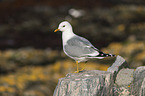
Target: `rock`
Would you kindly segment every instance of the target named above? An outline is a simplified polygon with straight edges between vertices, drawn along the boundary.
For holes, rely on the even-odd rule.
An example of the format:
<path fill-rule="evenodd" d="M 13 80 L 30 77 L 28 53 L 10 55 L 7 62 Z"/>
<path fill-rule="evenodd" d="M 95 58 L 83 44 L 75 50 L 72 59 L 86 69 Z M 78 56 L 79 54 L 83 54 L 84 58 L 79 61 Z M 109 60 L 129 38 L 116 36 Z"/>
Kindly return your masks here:
<path fill-rule="evenodd" d="M 114 95 L 117 96 L 128 96 L 130 93 L 130 88 L 129 87 L 133 80 L 133 75 L 134 69 L 132 69 L 124 68 L 120 70 L 117 75 L 116 78 L 114 86 Z"/>
<path fill-rule="evenodd" d="M 86 71 L 78 73 L 73 73 L 69 74 L 65 77 L 60 79 L 59 80 L 58 84 L 56 88 L 53 96 L 108 96 L 106 95 L 110 96 L 113 96 L 113 90 L 112 92 L 113 82 L 110 82 L 113 80 L 112 75 L 110 72 L 101 71 L 97 70 L 92 70 L 90 71 Z"/>
<path fill-rule="evenodd" d="M 103 71 L 95 70 L 85 71 L 78 73 L 73 73 L 69 74 L 65 77 L 60 79 L 59 80 L 58 84 L 54 92 L 53 96 L 145 96 L 145 66 L 138 67 L 136 70 L 127 68 L 128 66 L 128 65 L 125 60 L 121 56 L 117 56 L 116 59 L 116 60 L 111 67 L 109 67 L 107 71 Z"/>
<path fill-rule="evenodd" d="M 111 67 L 109 67 L 107 71 L 113 73 L 115 75 L 113 76 L 114 78 L 115 79 L 118 72 L 123 68 L 128 68 L 128 65 L 124 58 L 118 55 L 116 58 L 115 62 L 113 63 Z"/>
<path fill-rule="evenodd" d="M 145 96 L 145 77 L 144 79 L 141 86 L 141 91 L 140 89 L 141 94 L 139 95 L 144 96 Z"/>
<path fill-rule="evenodd" d="M 134 69 L 127 69 L 129 68 L 120 70 L 118 74 L 117 75 L 115 82 L 118 86 L 126 86 L 130 85 L 133 80 L 133 75 Z"/>
<path fill-rule="evenodd" d="M 132 90 L 133 91 L 131 91 L 133 95 L 138 96 L 145 96 L 145 66 L 142 66 L 138 67 L 134 73 L 134 77 L 133 75 L 134 79 L 133 83 L 134 82 L 131 86 Z"/>

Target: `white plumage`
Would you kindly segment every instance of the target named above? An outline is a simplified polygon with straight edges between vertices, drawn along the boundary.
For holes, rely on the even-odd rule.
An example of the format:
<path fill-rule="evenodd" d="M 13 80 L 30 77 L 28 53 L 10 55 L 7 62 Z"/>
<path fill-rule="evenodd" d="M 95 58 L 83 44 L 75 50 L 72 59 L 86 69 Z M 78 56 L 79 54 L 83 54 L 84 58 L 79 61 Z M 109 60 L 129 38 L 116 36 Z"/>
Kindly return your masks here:
<path fill-rule="evenodd" d="M 73 59 L 77 62 L 77 66 L 79 62 L 84 62 L 92 58 L 96 58 L 101 59 L 105 57 L 112 56 L 116 56 L 111 54 L 106 54 L 102 52 L 96 48 L 86 39 L 82 37 L 75 34 L 74 33 L 72 27 L 70 23 L 66 21 L 64 21 L 60 23 L 58 29 L 57 29 L 53 32 L 61 31 L 62 33 L 63 49 L 66 55 Z M 77 69 L 77 74 L 79 71 L 77 67 Z"/>

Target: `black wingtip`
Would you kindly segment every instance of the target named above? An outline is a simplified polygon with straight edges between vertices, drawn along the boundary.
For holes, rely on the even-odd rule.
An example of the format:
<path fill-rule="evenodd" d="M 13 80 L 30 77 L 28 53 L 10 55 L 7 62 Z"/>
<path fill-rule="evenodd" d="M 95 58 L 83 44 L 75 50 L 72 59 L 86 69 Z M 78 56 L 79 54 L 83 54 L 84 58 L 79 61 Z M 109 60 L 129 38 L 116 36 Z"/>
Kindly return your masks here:
<path fill-rule="evenodd" d="M 115 57 L 117 55 L 111 54 L 106 54 L 106 55 L 111 57 Z"/>
<path fill-rule="evenodd" d="M 117 55 L 111 54 L 107 54 L 102 52 L 98 52 L 100 53 L 99 56 L 104 57 L 115 57 Z"/>

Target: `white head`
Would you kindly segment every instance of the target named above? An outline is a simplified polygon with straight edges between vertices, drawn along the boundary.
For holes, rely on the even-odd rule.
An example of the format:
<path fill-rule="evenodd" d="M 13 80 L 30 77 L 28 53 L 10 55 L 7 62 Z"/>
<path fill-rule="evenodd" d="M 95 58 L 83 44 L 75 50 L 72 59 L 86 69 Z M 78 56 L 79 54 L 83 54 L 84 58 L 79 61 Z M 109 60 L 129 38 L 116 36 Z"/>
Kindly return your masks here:
<path fill-rule="evenodd" d="M 68 30 L 70 30 L 68 31 L 72 30 L 72 28 L 71 24 L 67 21 L 64 21 L 60 23 L 58 29 L 55 30 L 54 32 L 55 32 L 59 31 L 64 32 Z"/>

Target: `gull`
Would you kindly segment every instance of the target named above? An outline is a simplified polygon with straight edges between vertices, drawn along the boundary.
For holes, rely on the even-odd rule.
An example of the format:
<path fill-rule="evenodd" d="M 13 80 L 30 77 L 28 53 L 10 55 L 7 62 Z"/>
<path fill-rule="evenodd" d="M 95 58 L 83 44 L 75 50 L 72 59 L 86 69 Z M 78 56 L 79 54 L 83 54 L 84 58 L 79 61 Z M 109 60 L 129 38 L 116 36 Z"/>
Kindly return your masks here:
<path fill-rule="evenodd" d="M 74 73 L 78 73 L 81 71 L 78 68 L 78 64 L 81 62 L 85 62 L 89 60 L 89 59 L 96 58 L 101 59 L 105 57 L 111 57 L 116 56 L 112 54 L 108 54 L 104 53 L 98 49 L 93 46 L 88 40 L 83 37 L 76 35 L 73 31 L 71 24 L 67 21 L 64 21 L 60 23 L 57 30 L 56 28 L 54 31 L 55 32 L 59 31 L 62 32 L 62 36 L 63 48 L 64 53 L 68 56 L 76 61 L 77 67 L 77 71 Z"/>

